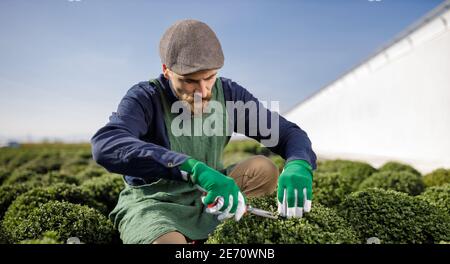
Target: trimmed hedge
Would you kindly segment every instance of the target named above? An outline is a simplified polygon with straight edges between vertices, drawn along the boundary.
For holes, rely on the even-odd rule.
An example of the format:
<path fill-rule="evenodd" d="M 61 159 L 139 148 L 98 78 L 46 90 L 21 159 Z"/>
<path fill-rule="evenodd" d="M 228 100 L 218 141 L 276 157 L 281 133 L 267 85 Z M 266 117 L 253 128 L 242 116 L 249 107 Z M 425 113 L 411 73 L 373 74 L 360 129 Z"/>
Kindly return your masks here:
<path fill-rule="evenodd" d="M 38 152 L 35 150 L 31 151 L 27 151 L 11 150 L 11 153 L 14 153 L 12 158 L 5 165 L 7 168 L 12 170 L 20 167 L 27 163 L 35 158 Z"/>
<path fill-rule="evenodd" d="M 58 233 L 54 231 L 46 231 L 48 232 L 44 232 L 41 238 L 37 239 L 33 239 L 25 240 L 20 241 L 19 244 L 63 244 L 63 243 L 59 241 Z"/>
<path fill-rule="evenodd" d="M 16 169 L 3 183 L 11 185 L 21 183 L 27 183 L 34 186 L 38 187 L 43 186 L 48 186 L 59 183 L 75 184 L 79 184 L 80 180 L 74 176 L 71 176 L 67 174 L 61 173 L 57 171 L 51 171 L 45 174 L 40 174 L 30 170 L 20 169 Z"/>
<path fill-rule="evenodd" d="M 67 161 L 63 163 L 60 169 L 60 172 L 72 175 L 75 175 L 85 170 L 89 163 L 89 160 L 84 159 L 80 157 L 72 157 L 67 160 Z"/>
<path fill-rule="evenodd" d="M 360 184 L 359 190 L 362 190 L 370 188 L 379 188 L 387 190 L 393 190 L 402 192 L 407 193 L 411 195 L 418 195 L 424 191 L 425 187 L 422 176 L 406 171 L 382 171 L 374 174 L 365 180 Z"/>
<path fill-rule="evenodd" d="M 450 184 L 444 184 L 446 185 L 439 186 L 435 186 L 427 188 L 419 197 L 420 197 L 429 202 L 441 208 L 445 211 L 450 214 Z"/>
<path fill-rule="evenodd" d="M 105 174 L 105 175 L 85 181 L 80 187 L 90 193 L 90 196 L 95 200 L 105 205 L 108 213 L 113 210 L 117 203 L 120 193 L 124 187 L 124 182 L 122 176 L 115 174 Z"/>
<path fill-rule="evenodd" d="M 232 219 L 226 220 L 218 226 L 214 232 L 210 235 L 206 243 L 211 244 L 245 244 L 252 243 L 263 244 L 282 243 L 289 244 L 293 243 L 298 244 L 325 244 L 348 243 L 356 243 L 358 239 L 355 232 L 350 228 L 348 223 L 333 210 L 316 203 L 313 207 L 311 212 L 307 214 L 302 218 L 296 218 L 286 219 L 280 218 L 276 220 L 261 217 L 253 215 L 245 215 L 238 223 Z M 257 198 L 249 198 L 249 204 L 257 208 L 276 212 L 276 194 Z"/>
<path fill-rule="evenodd" d="M 0 244 L 8 244 L 8 239 L 4 231 L 2 226 L 2 222 L 0 220 Z"/>
<path fill-rule="evenodd" d="M 3 184 L 14 184 L 27 182 L 37 179 L 35 178 L 43 177 L 33 171 L 20 169 L 17 169 L 13 171 L 9 177 L 5 179 Z"/>
<path fill-rule="evenodd" d="M 0 186 L 4 181 L 5 179 L 9 177 L 10 173 L 5 167 L 1 166 L 0 169 Z"/>
<path fill-rule="evenodd" d="M 8 226 L 9 230 L 4 230 L 10 233 L 10 239 L 14 242 L 30 239 L 37 239 L 47 231 L 55 231 L 58 237 L 63 241 L 70 237 L 77 237 L 85 243 L 92 243 L 99 244 L 112 242 L 115 235 L 115 231 L 111 222 L 106 217 L 96 210 L 83 205 L 68 203 L 70 202 L 51 201 L 31 210 L 27 218 L 12 226 Z"/>
<path fill-rule="evenodd" d="M 91 194 L 82 188 L 73 185 L 61 184 L 56 184 L 49 187 L 39 187 L 22 194 L 18 197 L 15 200 L 9 207 L 4 216 L 3 223 L 4 230 L 8 236 L 15 241 L 16 235 L 14 234 L 16 226 L 27 219 L 33 210 L 40 207 L 45 203 L 56 200 L 59 201 L 64 201 L 76 204 L 88 205 L 99 210 L 106 215 L 107 211 L 105 206 L 92 199 Z"/>
<path fill-rule="evenodd" d="M 47 173 L 51 171 L 58 171 L 60 168 L 63 162 L 61 158 L 61 156 L 59 152 L 51 151 L 53 152 L 45 152 L 41 153 L 38 155 L 36 157 L 20 167 L 22 169 L 31 171 L 35 172 L 39 174 L 43 174 Z"/>
<path fill-rule="evenodd" d="M 349 177 L 345 177 L 339 173 L 323 172 L 325 173 L 314 173 L 313 188 L 313 199 L 314 201 L 329 207 L 334 207 L 340 204 L 345 198 L 349 194 L 353 191 L 352 184 Z"/>
<path fill-rule="evenodd" d="M 85 169 L 76 174 L 76 178 L 78 178 L 80 182 L 83 182 L 87 180 L 102 176 L 102 175 L 110 173 L 105 169 L 97 165 L 93 165 L 95 166 L 89 166 L 85 167 Z"/>
<path fill-rule="evenodd" d="M 398 162 L 393 161 L 385 163 L 383 166 L 382 165 L 379 169 L 379 171 L 407 171 L 417 175 L 421 176 L 421 173 L 414 168 L 410 165 Z"/>
<path fill-rule="evenodd" d="M 20 195 L 30 190 L 31 186 L 27 184 L 21 183 L 22 184 L 10 185 L 4 185 L 0 187 L 0 220 L 3 218 L 4 214 L 13 201 Z"/>
<path fill-rule="evenodd" d="M 445 212 L 433 205 L 419 198 L 410 196 L 404 193 L 390 190 L 385 190 L 374 188 L 353 193 L 346 198 L 340 207 L 341 214 L 353 227 L 357 231 L 361 238 L 362 244 L 370 237 L 376 237 L 380 239 L 382 243 L 438 243 L 441 241 L 450 241 L 450 217 Z"/>
<path fill-rule="evenodd" d="M 436 170 L 435 170 L 430 173 L 425 175 L 423 178 L 424 183 L 427 187 L 436 186 L 440 186 L 445 184 L 450 183 L 450 169 L 447 169 L 441 168 Z"/>
<path fill-rule="evenodd" d="M 358 190 L 359 184 L 371 175 L 378 171 L 367 163 L 357 161 L 343 160 L 337 159 L 335 160 L 329 160 L 321 161 L 317 163 L 317 168 L 316 173 L 323 173 L 325 172 L 330 173 L 339 173 L 342 177 L 346 177 L 347 181 L 351 182 L 352 190 Z"/>

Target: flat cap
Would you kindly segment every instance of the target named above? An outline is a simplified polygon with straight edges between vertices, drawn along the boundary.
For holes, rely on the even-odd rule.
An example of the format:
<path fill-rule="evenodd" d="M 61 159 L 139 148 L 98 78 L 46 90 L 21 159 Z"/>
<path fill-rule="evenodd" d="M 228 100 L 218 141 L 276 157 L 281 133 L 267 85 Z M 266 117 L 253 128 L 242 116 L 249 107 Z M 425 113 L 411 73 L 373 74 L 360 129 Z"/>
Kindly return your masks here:
<path fill-rule="evenodd" d="M 159 49 L 161 61 L 164 64 L 171 70 L 180 75 L 186 75 L 203 70 L 218 69 L 222 67 L 224 63 L 224 57 L 221 45 L 216 35 L 210 27 L 206 24 L 196 20 L 189 19 L 178 21 L 166 30 L 160 41 Z"/>

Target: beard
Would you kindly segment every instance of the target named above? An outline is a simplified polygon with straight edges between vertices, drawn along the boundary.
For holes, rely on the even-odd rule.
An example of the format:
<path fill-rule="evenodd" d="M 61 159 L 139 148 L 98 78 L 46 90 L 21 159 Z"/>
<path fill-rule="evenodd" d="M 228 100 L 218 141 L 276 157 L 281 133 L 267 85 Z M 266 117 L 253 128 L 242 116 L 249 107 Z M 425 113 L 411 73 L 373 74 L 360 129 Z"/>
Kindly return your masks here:
<path fill-rule="evenodd" d="M 208 106 L 208 104 L 212 97 L 212 93 L 205 97 L 203 99 L 201 95 L 202 94 L 195 93 L 194 95 L 186 94 L 182 94 L 178 97 L 183 104 L 185 106 L 189 109 L 190 109 L 191 113 L 197 116 L 207 112 Z"/>

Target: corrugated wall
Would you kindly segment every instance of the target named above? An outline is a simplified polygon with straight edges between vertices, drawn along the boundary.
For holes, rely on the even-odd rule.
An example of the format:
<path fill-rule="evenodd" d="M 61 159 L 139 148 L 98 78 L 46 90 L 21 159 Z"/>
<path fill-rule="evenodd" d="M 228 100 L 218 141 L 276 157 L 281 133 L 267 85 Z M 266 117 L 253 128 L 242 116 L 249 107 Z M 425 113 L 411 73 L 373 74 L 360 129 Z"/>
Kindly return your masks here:
<path fill-rule="evenodd" d="M 450 167 L 450 10 L 443 4 L 440 14 L 435 16 L 429 21 L 424 21 L 416 29 L 347 74 L 288 112 L 285 116 L 305 129 L 311 139 L 314 149 L 320 158 L 343 158 L 367 161 L 377 167 L 387 160 L 396 160 L 409 163 L 425 173 L 439 167 Z"/>

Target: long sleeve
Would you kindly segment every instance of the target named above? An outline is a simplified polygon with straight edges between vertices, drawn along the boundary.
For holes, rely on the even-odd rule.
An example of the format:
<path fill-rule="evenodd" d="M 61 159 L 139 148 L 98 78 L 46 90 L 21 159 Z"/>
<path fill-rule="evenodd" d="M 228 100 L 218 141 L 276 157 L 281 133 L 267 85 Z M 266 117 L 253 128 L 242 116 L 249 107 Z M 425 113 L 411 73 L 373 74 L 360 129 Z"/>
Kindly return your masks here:
<path fill-rule="evenodd" d="M 244 88 L 235 82 L 229 79 L 223 78 L 224 82 L 228 88 L 227 94 L 228 100 L 235 102 L 241 101 L 245 104 L 253 101 L 257 111 L 257 117 L 261 111 L 266 111 L 266 123 L 261 126 L 259 118 L 254 119 L 249 114 L 250 111 L 236 111 L 229 113 L 232 118 L 232 124 L 234 128 L 234 132 L 241 133 L 262 143 L 272 136 L 278 136 L 278 143 L 273 146 L 267 146 L 271 151 L 283 157 L 286 161 L 295 160 L 306 160 L 316 170 L 316 155 L 312 149 L 312 144 L 306 132 L 296 124 L 287 120 L 276 112 L 273 112 L 268 109 L 256 98 Z M 277 124 L 272 124 L 272 114 L 275 120 L 278 120 L 278 135 L 271 134 L 267 135 L 261 128 L 271 131 Z M 245 129 L 238 129 L 243 126 L 238 124 L 243 120 L 245 124 Z"/>
<path fill-rule="evenodd" d="M 163 120 L 155 120 L 162 119 L 158 111 L 159 102 L 153 99 L 155 96 L 155 91 L 148 91 L 152 88 L 148 83 L 142 82 L 132 87 L 127 93 L 121 101 L 116 112 L 112 113 L 107 124 L 98 130 L 91 139 L 93 157 L 96 162 L 111 172 L 135 177 L 148 178 L 162 178 L 178 180 L 183 180 L 180 170 L 176 167 L 181 164 L 187 159 L 187 155 L 168 150 L 168 142 L 166 142 L 167 147 L 142 139 L 153 138 L 151 131 L 157 131 L 161 134 L 164 127 Z"/>

